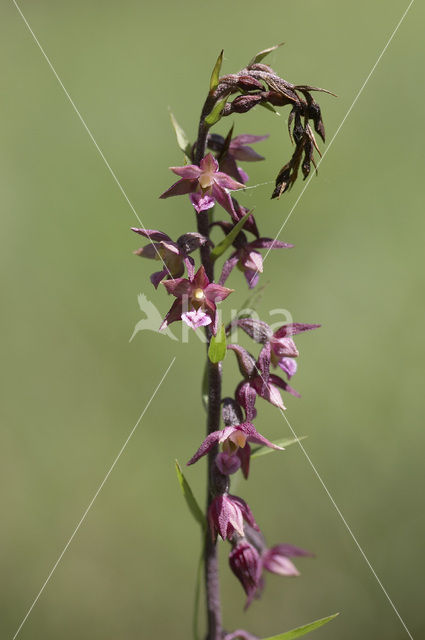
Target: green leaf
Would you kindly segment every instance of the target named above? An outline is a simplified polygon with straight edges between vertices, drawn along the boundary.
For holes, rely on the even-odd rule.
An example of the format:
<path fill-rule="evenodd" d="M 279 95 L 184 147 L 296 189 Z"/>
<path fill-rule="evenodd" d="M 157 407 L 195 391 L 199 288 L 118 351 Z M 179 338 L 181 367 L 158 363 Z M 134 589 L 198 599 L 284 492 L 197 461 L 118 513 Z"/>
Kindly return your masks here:
<path fill-rule="evenodd" d="M 223 56 L 224 50 L 222 50 L 218 57 L 213 70 L 210 81 L 210 92 L 212 93 L 217 87 L 219 83 L 219 79 L 221 67 L 222 66 Z"/>
<path fill-rule="evenodd" d="M 270 103 L 264 102 L 266 103 L 260 103 L 260 107 L 261 105 L 264 109 L 265 108 L 273 113 L 278 116 L 282 115 L 277 111 L 274 108 Z"/>
<path fill-rule="evenodd" d="M 177 477 L 185 499 L 190 511 L 195 519 L 201 526 L 204 530 L 206 526 L 206 523 L 204 515 L 200 508 L 188 483 L 185 477 L 177 460 L 175 462 Z"/>
<path fill-rule="evenodd" d="M 181 150 L 185 156 L 185 160 L 189 163 L 191 163 L 191 146 L 189 141 L 184 131 L 178 123 L 171 111 L 169 111 L 171 122 L 175 132 L 177 140 L 178 145 Z"/>
<path fill-rule="evenodd" d="M 208 127 L 211 127 L 218 122 L 221 118 L 222 112 L 229 96 L 227 96 L 216 102 L 212 110 L 205 119 L 204 121 Z"/>
<path fill-rule="evenodd" d="M 264 640 L 293 640 L 302 636 L 324 625 L 334 619 L 334 618 L 340 614 L 338 613 L 328 617 L 317 620 L 316 621 L 303 626 L 284 633 L 263 639 Z"/>
<path fill-rule="evenodd" d="M 259 457 L 270 453 L 274 451 L 279 451 L 266 446 L 259 446 L 252 449 L 251 454 L 251 458 L 255 457 Z M 308 436 L 302 436 L 298 438 L 286 439 L 280 439 L 271 442 L 276 445 L 285 448 L 302 440 Z"/>
<path fill-rule="evenodd" d="M 208 350 L 208 355 L 211 362 L 216 364 L 221 361 L 225 358 L 227 352 L 226 345 L 226 336 L 224 324 L 222 323 L 218 331 L 216 336 L 212 336 Z"/>
<path fill-rule="evenodd" d="M 250 62 L 248 66 L 250 66 L 259 62 L 264 59 L 267 55 L 278 48 L 284 44 L 283 42 L 281 43 L 273 46 L 269 48 L 263 50 L 258 53 L 254 57 Z"/>
<path fill-rule="evenodd" d="M 252 210 L 244 215 L 232 229 L 219 244 L 214 247 L 211 252 L 211 259 L 214 261 L 224 253 L 224 252 L 231 244 L 243 227 L 248 218 L 251 214 Z"/>

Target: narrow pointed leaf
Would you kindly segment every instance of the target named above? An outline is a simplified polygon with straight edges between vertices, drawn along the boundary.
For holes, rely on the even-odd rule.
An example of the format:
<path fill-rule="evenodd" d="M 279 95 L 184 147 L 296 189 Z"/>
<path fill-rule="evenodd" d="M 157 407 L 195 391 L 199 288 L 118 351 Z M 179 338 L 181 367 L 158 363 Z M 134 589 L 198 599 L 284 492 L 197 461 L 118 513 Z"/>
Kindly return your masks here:
<path fill-rule="evenodd" d="M 185 499 L 189 509 L 196 521 L 200 524 L 204 530 L 206 526 L 206 523 L 204 515 L 200 508 L 192 491 L 185 477 L 177 460 L 175 462 L 177 477 Z"/>
<path fill-rule="evenodd" d="M 262 102 L 264 103 L 260 103 L 260 105 L 273 113 L 278 116 L 282 115 L 277 111 L 274 108 L 271 104 L 267 102 Z"/>
<path fill-rule="evenodd" d="M 298 438 L 283 439 L 272 441 L 272 443 L 278 446 L 285 448 L 293 444 L 295 444 L 302 440 L 308 436 L 302 436 Z M 259 457 L 278 450 L 269 447 L 263 446 L 259 446 L 252 449 L 251 454 L 251 458 L 255 457 Z"/>
<path fill-rule="evenodd" d="M 250 62 L 248 66 L 250 66 L 257 63 L 262 61 L 267 55 L 278 48 L 284 44 L 283 42 L 263 50 L 258 53 L 254 57 Z"/>
<path fill-rule="evenodd" d="M 221 118 L 222 112 L 229 96 L 227 96 L 215 103 L 212 110 L 205 119 L 205 123 L 210 127 L 216 124 Z"/>
<path fill-rule="evenodd" d="M 294 640 L 324 625 L 332 620 L 340 614 L 338 613 L 322 619 L 320 619 L 303 626 L 284 633 L 273 636 L 263 639 L 264 640 Z"/>
<path fill-rule="evenodd" d="M 245 214 L 219 244 L 215 246 L 211 253 L 211 259 L 214 261 L 224 253 L 226 249 L 230 246 L 238 234 L 242 229 L 248 217 L 253 213 L 250 211 Z"/>
<path fill-rule="evenodd" d="M 208 355 L 211 362 L 216 364 L 221 361 L 225 358 L 227 352 L 226 345 L 226 336 L 224 324 L 221 324 L 216 336 L 212 336 L 209 347 L 208 351 Z"/>
<path fill-rule="evenodd" d="M 223 57 L 224 50 L 222 50 L 218 57 L 213 70 L 210 81 L 210 92 L 214 92 L 217 87 L 219 83 L 219 80 Z"/>
<path fill-rule="evenodd" d="M 185 159 L 189 164 L 191 161 L 191 146 L 186 134 L 175 118 L 173 112 L 169 111 L 171 122 L 175 132 L 177 140 L 178 145 L 181 150 L 185 154 Z"/>

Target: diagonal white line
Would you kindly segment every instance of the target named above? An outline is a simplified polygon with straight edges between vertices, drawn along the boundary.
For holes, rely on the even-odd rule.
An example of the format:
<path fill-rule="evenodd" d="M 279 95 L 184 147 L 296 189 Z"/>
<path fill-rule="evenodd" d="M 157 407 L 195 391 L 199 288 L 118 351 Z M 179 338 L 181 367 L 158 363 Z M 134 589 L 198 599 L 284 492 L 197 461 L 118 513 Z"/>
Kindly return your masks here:
<path fill-rule="evenodd" d="M 289 421 L 284 412 L 280 407 L 278 407 L 282 416 L 285 420 L 302 451 L 326 493 L 328 497 L 348 532 L 355 543 L 366 563 L 379 585 L 384 594 L 408 635 L 410 640 L 414 640 L 404 621 L 388 593 L 367 557 L 364 551 L 342 513 L 336 502 L 318 471 Z M 256 362 L 255 368 L 271 395 L 273 394 L 269 384 L 265 380 Z"/>
<path fill-rule="evenodd" d="M 176 357 L 174 357 L 163 375 L 138 419 L 136 423 L 133 427 L 112 464 L 88 505 L 76 527 L 49 573 L 40 590 L 31 605 L 13 637 L 13 640 L 15 640 L 47 585 L 56 569 L 81 526 L 94 503 L 99 494 L 116 465 L 119 459 L 137 428 L 169 372 L 175 361 Z"/>
<path fill-rule="evenodd" d="M 16 0 L 12 1 L 41 52 L 72 107 L 90 138 L 115 182 L 138 221 L 143 231 L 146 231 L 142 221 L 133 205 L 101 149 L 95 139 L 92 133 L 74 102 L 55 69 L 51 61 L 47 55 L 28 22 L 17 3 Z M 148 238 L 155 250 L 159 258 L 163 263 L 165 268 L 172 279 L 174 279 L 169 269 L 153 241 Z"/>
<path fill-rule="evenodd" d="M 413 640 L 413 636 L 411 634 L 404 621 L 392 600 L 366 555 L 362 547 L 355 536 L 351 528 L 347 522 L 336 502 L 314 464 L 302 443 L 295 432 L 284 412 L 280 408 L 280 411 L 307 460 L 319 481 L 340 518 L 373 575 L 402 625 L 410 639 Z"/>
<path fill-rule="evenodd" d="M 317 167 L 318 169 L 346 121 L 351 112 L 364 90 L 366 86 L 401 25 L 414 2 L 414 0 L 410 0 L 409 4 L 405 10 L 377 59 L 356 95 L 351 105 L 343 118 L 325 150 L 317 163 Z M 315 174 L 312 172 L 284 221 L 274 239 L 277 240 L 283 230 L 308 187 Z M 263 264 L 272 249 L 269 247 L 263 259 Z M 258 269 L 252 278 L 253 280 L 258 273 Z"/>

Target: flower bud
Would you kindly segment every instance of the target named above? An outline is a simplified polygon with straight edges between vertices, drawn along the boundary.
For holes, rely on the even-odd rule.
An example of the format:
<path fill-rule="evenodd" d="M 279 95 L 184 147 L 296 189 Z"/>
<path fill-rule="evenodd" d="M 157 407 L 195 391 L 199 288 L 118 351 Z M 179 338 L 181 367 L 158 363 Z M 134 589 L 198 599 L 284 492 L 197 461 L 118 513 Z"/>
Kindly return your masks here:
<path fill-rule="evenodd" d="M 244 590 L 247 595 L 247 600 L 245 608 L 247 608 L 261 586 L 261 567 L 260 556 L 257 550 L 244 539 L 236 544 L 229 556 L 229 564 L 232 571 L 241 583 Z"/>

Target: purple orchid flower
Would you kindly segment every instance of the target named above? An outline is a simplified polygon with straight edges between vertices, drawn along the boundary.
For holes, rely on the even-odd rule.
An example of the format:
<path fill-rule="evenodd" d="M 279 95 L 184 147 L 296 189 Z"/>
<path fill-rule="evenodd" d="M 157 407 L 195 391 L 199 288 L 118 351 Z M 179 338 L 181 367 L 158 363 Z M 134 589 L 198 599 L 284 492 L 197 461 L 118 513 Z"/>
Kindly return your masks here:
<path fill-rule="evenodd" d="M 233 178 L 246 184 L 249 178 L 245 171 L 237 166 L 237 161 L 243 161 L 247 162 L 260 161 L 265 159 L 248 145 L 268 139 L 269 135 L 258 136 L 246 134 L 242 134 L 232 139 L 227 150 L 220 161 L 220 169 Z M 220 154 L 225 149 L 226 141 L 223 137 L 217 134 L 210 134 L 208 141 L 208 147 Z"/>
<path fill-rule="evenodd" d="M 262 568 L 272 573 L 284 576 L 293 577 L 301 575 L 298 570 L 290 559 L 294 557 L 314 557 L 314 554 L 292 545 L 288 544 L 279 544 L 262 552 L 261 557 L 261 562 Z"/>
<path fill-rule="evenodd" d="M 249 242 L 244 232 L 240 232 L 234 240 L 233 245 L 236 249 L 224 263 L 219 281 L 220 284 L 224 284 L 232 271 L 236 266 L 243 272 L 250 289 L 254 288 L 257 284 L 259 279 L 259 274 L 263 272 L 263 258 L 257 249 L 273 249 L 292 248 L 294 245 L 269 238 L 257 238 L 253 241 Z M 231 223 L 223 222 L 214 223 L 219 226 L 228 234 L 234 226 Z"/>
<path fill-rule="evenodd" d="M 217 327 L 217 315 L 216 303 L 225 299 L 233 290 L 214 283 L 211 284 L 202 265 L 192 279 L 179 278 L 162 282 L 168 292 L 177 298 L 170 309 L 161 325 L 159 330 L 165 329 L 171 323 L 177 321 L 182 320 L 191 328 L 196 329 L 201 326 L 213 324 L 213 331 L 216 335 Z"/>
<path fill-rule="evenodd" d="M 200 166 L 194 165 L 188 165 L 181 167 L 169 167 L 173 172 L 182 178 L 175 183 L 159 197 L 166 198 L 173 196 L 185 194 L 191 194 L 191 201 L 197 213 L 210 209 L 217 201 L 230 215 L 235 216 L 232 200 L 227 190 L 235 190 L 244 188 L 244 184 L 236 181 L 225 173 L 219 171 L 219 164 L 212 154 L 209 154 L 200 161 Z"/>
<path fill-rule="evenodd" d="M 224 492 L 223 494 L 217 495 L 211 503 L 208 512 L 208 520 L 213 539 L 214 541 L 219 533 L 223 540 L 230 539 L 236 531 L 242 537 L 244 534 L 244 519 L 255 530 L 259 530 L 252 513 L 250 509 L 244 500 L 240 498 Z"/>
<path fill-rule="evenodd" d="M 244 539 L 240 539 L 235 545 L 229 555 L 229 564 L 232 571 L 240 582 L 247 596 L 247 600 L 244 608 L 247 609 L 256 595 L 261 589 L 262 584 L 261 575 L 262 565 L 260 555 L 255 547 Z"/>
<path fill-rule="evenodd" d="M 301 395 L 296 391 L 286 382 L 278 376 L 270 373 L 270 355 L 264 348 L 260 353 L 257 362 L 252 355 L 241 346 L 234 344 L 229 344 L 226 348 L 235 352 L 238 361 L 239 367 L 244 379 L 237 387 L 235 396 L 238 403 L 244 410 L 248 421 L 252 420 L 256 417 L 255 403 L 257 396 L 261 397 L 282 410 L 286 409 L 282 401 L 279 388 L 297 397 Z"/>
<path fill-rule="evenodd" d="M 292 337 L 300 333 L 317 328 L 320 328 L 321 324 L 289 323 L 281 327 L 273 333 L 271 327 L 264 322 L 248 318 L 237 320 L 236 325 L 240 327 L 253 339 L 257 342 L 264 344 L 263 351 L 263 359 L 270 359 L 270 363 L 275 367 L 279 366 L 287 375 L 289 380 L 297 372 L 297 364 L 295 359 L 300 354 Z"/>
<path fill-rule="evenodd" d="M 186 465 L 192 465 L 209 452 L 216 444 L 223 444 L 223 452 L 219 454 L 216 459 L 216 463 L 220 471 L 225 475 L 229 475 L 241 468 L 245 478 L 247 478 L 249 473 L 249 465 L 251 449 L 248 443 L 249 442 L 279 450 L 283 450 L 283 448 L 272 443 L 259 433 L 251 422 L 247 422 L 237 425 L 227 426 L 223 429 L 210 433 L 202 443 L 198 450 Z"/>
<path fill-rule="evenodd" d="M 198 233 L 188 233 L 179 237 L 174 243 L 169 236 L 161 231 L 136 228 L 131 228 L 132 231 L 149 239 L 151 243 L 135 251 L 134 254 L 145 258 L 163 261 L 164 269 L 154 273 L 149 278 L 156 289 L 160 282 L 165 278 L 169 277 L 174 278 L 182 276 L 184 272 L 184 266 L 186 266 L 189 277 L 194 277 L 194 260 L 188 254 L 202 246 L 208 241 L 205 237 Z"/>

